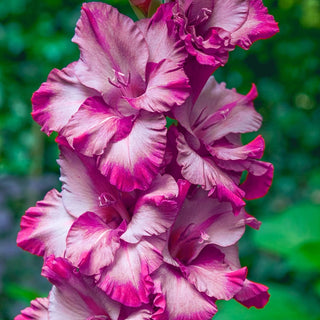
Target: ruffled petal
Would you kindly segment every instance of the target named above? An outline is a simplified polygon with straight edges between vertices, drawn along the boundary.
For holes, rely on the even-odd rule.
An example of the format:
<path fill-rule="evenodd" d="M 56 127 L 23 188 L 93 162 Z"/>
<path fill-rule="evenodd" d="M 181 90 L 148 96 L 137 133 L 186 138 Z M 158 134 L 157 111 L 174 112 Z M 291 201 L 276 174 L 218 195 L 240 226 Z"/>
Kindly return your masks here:
<path fill-rule="evenodd" d="M 231 33 L 232 32 L 239 29 L 243 25 L 246 20 L 248 14 L 249 6 L 249 0 L 214 0 L 213 8 L 212 13 L 206 24 L 206 29 L 211 27 L 220 28 L 225 30 Z"/>
<path fill-rule="evenodd" d="M 137 202 L 134 211 L 132 218 L 125 233 L 120 238 L 131 243 L 135 243 L 141 240 L 142 236 L 147 236 L 158 235 L 165 232 L 170 228 L 174 221 L 178 211 L 177 200 L 179 189 L 178 191 L 178 186 L 174 179 L 169 175 L 162 176 L 158 176 L 153 182 L 150 188 Z"/>
<path fill-rule="evenodd" d="M 249 93 L 245 96 L 239 94 L 234 90 L 226 89 L 225 84 L 224 83 L 218 84 L 212 77 L 207 83 L 205 88 L 200 95 L 194 106 L 190 119 L 194 134 L 206 145 L 212 145 L 216 141 L 231 133 L 244 133 L 256 131 L 261 127 L 262 118 L 260 114 L 256 112 L 253 106 L 253 101 L 257 95 L 256 87 L 253 85 Z M 208 107 L 208 101 L 210 101 L 210 107 Z"/>
<path fill-rule="evenodd" d="M 246 278 L 247 272 L 247 268 L 243 268 L 238 270 L 232 271 L 228 265 L 224 263 L 224 255 L 219 250 L 212 246 L 206 246 L 201 252 L 198 257 L 186 266 L 181 264 L 180 268 L 190 283 L 192 283 L 199 291 L 217 299 L 229 300 L 242 289 L 244 281 Z"/>
<path fill-rule="evenodd" d="M 249 308 L 253 306 L 259 309 L 264 307 L 267 303 L 269 300 L 270 295 L 268 292 L 268 287 L 265 286 L 261 284 L 253 282 L 249 280 L 244 281 L 244 286 L 240 292 L 236 294 L 235 299 L 240 303 L 248 308 Z"/>
<path fill-rule="evenodd" d="M 93 2 L 83 4 L 81 17 L 77 23 L 76 32 L 73 41 L 79 45 L 81 53 L 79 66 L 77 68 L 76 73 L 81 82 L 88 86 L 97 90 L 101 93 L 104 93 L 118 84 L 118 80 L 123 83 L 122 78 L 126 78 L 127 82 L 133 83 L 138 88 L 142 85 L 145 78 L 145 69 L 148 59 L 148 47 L 141 32 L 131 19 L 119 13 L 118 10 L 104 3 Z M 116 25 L 117 33 L 113 32 Z"/>
<path fill-rule="evenodd" d="M 232 33 L 231 40 L 231 44 L 240 46 L 244 49 L 249 49 L 252 43 L 260 39 L 265 39 L 271 37 L 276 34 L 279 30 L 278 25 L 275 21 L 272 15 L 269 15 L 267 8 L 263 4 L 262 0 L 249 0 L 249 7 L 246 19 L 244 23 Z"/>
<path fill-rule="evenodd" d="M 248 174 L 246 179 L 242 185 L 241 183 L 241 187 L 245 192 L 245 198 L 249 200 L 256 199 L 265 196 L 269 189 L 272 183 L 273 177 L 274 168 L 272 164 L 267 162 L 259 161 L 252 161 L 250 166 L 246 168 L 248 170 Z"/>
<path fill-rule="evenodd" d="M 145 93 L 135 98 L 125 98 L 133 108 L 142 109 L 153 112 L 165 112 L 170 110 L 173 106 L 182 104 L 190 94 L 190 89 L 186 75 L 181 67 L 178 68 L 175 63 L 169 60 L 164 59 L 157 63 L 148 62 L 147 69 L 147 80 L 148 84 Z"/>
<path fill-rule="evenodd" d="M 155 283 L 156 303 L 161 307 L 153 316 L 155 320 L 196 320 L 211 319 L 217 311 L 217 308 L 213 300 L 197 291 L 195 287 L 191 284 L 182 276 L 180 272 L 175 269 L 165 265 L 163 265 L 154 273 L 153 278 Z"/>
<path fill-rule="evenodd" d="M 77 62 L 75 62 L 61 70 L 56 69 L 52 70 L 48 77 L 47 82 L 43 83 L 39 89 L 33 94 L 32 100 L 33 108 L 32 115 L 35 121 L 42 126 L 42 131 L 49 135 L 53 131 L 59 132 L 67 123 L 71 117 L 79 108 L 86 99 L 91 96 L 97 95 L 97 91 L 89 88 L 80 83 L 74 72 Z"/>
<path fill-rule="evenodd" d="M 218 166 L 226 170 L 230 170 L 240 173 L 247 169 L 248 173 L 246 179 L 239 187 L 245 192 L 245 199 L 251 200 L 262 197 L 267 193 L 272 183 L 274 168 L 272 164 L 270 163 L 252 159 L 243 160 L 227 161 L 223 161 L 216 159 Z"/>
<path fill-rule="evenodd" d="M 182 208 L 172 228 L 169 243 L 169 248 L 172 256 L 180 260 L 185 264 L 189 264 L 192 260 L 196 258 L 202 249 L 209 244 L 224 247 L 230 246 L 236 243 L 242 236 L 245 230 L 245 226 L 247 217 L 243 208 L 236 217 L 233 213 L 232 207 L 229 202 L 220 202 L 216 199 L 207 196 L 207 193 L 200 189 L 192 192 L 192 196 L 188 196 L 182 205 Z M 201 205 L 201 210 L 198 209 Z"/>
<path fill-rule="evenodd" d="M 173 109 L 174 116 L 185 129 L 202 141 L 205 145 L 210 146 L 216 141 L 231 133 L 244 133 L 258 130 L 261 126 L 262 118 L 260 114 L 256 112 L 253 106 L 253 101 L 257 95 L 256 87 L 253 85 L 249 93 L 245 96 L 238 93 L 233 89 L 227 89 L 225 83 L 218 84 L 212 75 L 204 87 L 195 103 L 190 99 L 181 107 L 177 107 Z"/>
<path fill-rule="evenodd" d="M 236 294 L 234 298 L 239 302 L 245 306 L 249 308 L 253 306 L 257 308 L 263 308 L 268 301 L 270 296 L 268 292 L 268 287 L 258 283 L 256 283 L 246 279 L 243 284 L 243 288 Z M 237 270 L 242 266 L 240 266 L 238 245 L 234 245 L 227 247 L 220 247 L 219 250 L 223 252 L 225 256 L 225 262 L 229 264 L 233 270 Z"/>
<path fill-rule="evenodd" d="M 254 217 L 245 212 L 245 221 L 246 225 L 247 225 L 254 229 L 259 230 L 261 225 L 261 221 L 258 220 Z"/>
<path fill-rule="evenodd" d="M 244 210 L 241 210 L 241 212 L 238 216 L 234 216 L 232 208 L 229 202 L 221 202 L 211 197 L 208 197 L 206 192 L 198 188 L 195 192 L 193 192 L 191 197 L 187 197 L 184 202 L 172 230 L 189 227 L 187 226 L 192 225 L 200 230 L 198 237 L 202 236 L 206 243 L 222 246 L 229 246 L 237 242 L 242 236 L 245 230 L 245 225 L 246 217 Z M 196 209 L 201 205 L 201 211 Z"/>
<path fill-rule="evenodd" d="M 17 238 L 17 245 L 23 249 L 28 251 L 33 254 L 40 256 L 47 256 L 53 254 L 57 256 L 63 256 L 66 246 L 66 236 L 74 220 L 74 218 L 68 214 L 63 205 L 61 195 L 57 190 L 53 189 L 46 194 L 44 200 L 37 202 L 36 207 L 29 208 L 21 220 L 21 228 Z"/>
<path fill-rule="evenodd" d="M 127 136 L 132 127 L 132 117 L 122 117 L 106 104 L 101 97 L 93 97 L 88 99 L 82 104 L 80 108 L 71 118 L 63 130 L 62 134 L 67 140 L 71 146 L 79 152 L 87 156 L 101 155 L 110 141 L 116 134 L 117 139 Z"/>
<path fill-rule="evenodd" d="M 73 265 L 79 267 L 80 272 L 87 275 L 94 275 L 99 274 L 101 269 L 111 264 L 114 260 L 114 256 L 120 245 L 120 234 L 123 233 L 125 227 L 123 224 L 116 229 L 112 229 L 95 214 L 91 212 L 87 212 L 79 217 L 73 224 L 71 227 L 67 237 L 67 246 L 65 256 Z"/>
<path fill-rule="evenodd" d="M 69 147 L 60 145 L 60 159 L 57 161 L 60 166 L 61 175 L 60 180 L 62 183 L 62 200 L 67 212 L 76 218 L 87 211 L 91 211 L 104 218 L 106 222 L 112 221 L 117 214 L 110 204 L 114 203 L 117 199 L 117 192 L 114 187 L 109 184 L 107 180 L 99 171 L 96 167 L 96 163 L 95 159 L 82 156 Z M 108 198 L 111 201 L 104 200 Z"/>
<path fill-rule="evenodd" d="M 84 276 L 73 267 L 66 259 L 60 258 L 55 259 L 54 256 L 50 256 L 45 262 L 45 264 L 42 270 L 42 275 L 47 278 L 54 286 L 51 291 L 49 297 L 49 316 L 50 320 L 59 320 L 64 319 L 73 320 L 86 319 L 95 316 L 105 316 L 109 319 L 113 320 L 117 320 L 120 312 L 120 306 L 117 302 L 113 301 L 101 290 L 95 285 L 93 277 L 88 277 Z"/>
<path fill-rule="evenodd" d="M 140 243 L 134 245 L 122 242 L 120 247 L 116 253 L 113 264 L 108 267 L 102 272 L 101 277 L 97 284 L 109 296 L 113 299 L 127 306 L 134 307 L 138 307 L 145 303 L 149 303 L 149 296 L 152 291 L 153 284 L 149 275 L 158 268 L 162 261 L 162 257 L 160 251 L 149 242 L 143 239 Z"/>
<path fill-rule="evenodd" d="M 189 90 L 188 79 L 183 69 L 183 65 L 187 55 L 182 41 L 176 39 L 176 35 L 173 29 L 172 22 L 170 19 L 173 4 L 165 4 L 160 7 L 147 24 L 143 23 L 138 24 L 144 33 L 145 38 L 148 44 L 150 52 L 149 62 L 146 69 L 147 87 L 145 93 L 139 97 L 126 99 L 135 108 L 155 112 L 162 112 L 169 111 L 173 106 L 182 104 L 189 95 Z"/>
<path fill-rule="evenodd" d="M 263 154 L 265 145 L 263 137 L 259 135 L 252 141 L 246 145 L 238 147 L 228 146 L 215 145 L 211 147 L 207 147 L 208 151 L 215 157 L 221 160 L 244 160 L 249 158 L 256 159 L 260 159 Z"/>
<path fill-rule="evenodd" d="M 178 151 L 177 162 L 181 167 L 181 172 L 184 178 L 193 184 L 200 185 L 205 190 L 209 191 L 209 195 L 214 194 L 217 196 L 220 201 L 230 201 L 235 209 L 235 213 L 238 213 L 240 208 L 245 205 L 244 201 L 242 199 L 245 194 L 230 177 L 227 173 L 221 170 L 210 157 L 202 157 L 196 152 L 190 148 L 182 134 L 179 134 L 177 140 L 177 147 Z"/>
<path fill-rule="evenodd" d="M 135 189 L 139 189 L 146 190 L 149 186 L 154 178 L 157 174 L 162 163 L 165 151 L 166 141 L 166 121 L 164 116 L 160 114 L 153 114 L 142 110 L 134 122 L 131 132 L 126 138 L 115 142 L 109 145 L 100 159 L 99 168 L 103 175 L 107 177 L 112 185 L 123 191 L 129 192 Z"/>
<path fill-rule="evenodd" d="M 21 314 L 15 317 L 14 320 L 49 320 L 48 315 L 49 299 L 47 298 L 36 298 L 35 300 L 31 301 L 31 303 L 30 307 L 26 308 L 25 309 L 21 311 Z"/>

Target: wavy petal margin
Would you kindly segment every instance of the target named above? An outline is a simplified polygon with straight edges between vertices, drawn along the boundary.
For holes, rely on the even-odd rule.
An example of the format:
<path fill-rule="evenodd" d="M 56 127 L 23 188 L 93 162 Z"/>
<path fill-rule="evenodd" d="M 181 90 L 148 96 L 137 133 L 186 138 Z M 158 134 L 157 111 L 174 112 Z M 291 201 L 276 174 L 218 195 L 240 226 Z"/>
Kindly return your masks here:
<path fill-rule="evenodd" d="M 65 68 L 61 70 L 53 69 L 50 73 L 46 82 L 42 84 L 40 88 L 33 94 L 32 99 L 33 110 L 32 113 L 33 118 L 38 124 L 42 126 L 41 130 L 49 136 L 53 130 L 59 132 L 67 123 L 71 117 L 88 97 L 97 95 L 99 93 L 95 90 L 87 87 L 80 82 L 75 74 L 77 62 L 73 62 Z"/>
<path fill-rule="evenodd" d="M 177 198 L 179 193 L 178 186 L 173 177 L 169 175 L 160 176 L 160 174 L 153 182 L 151 186 L 139 200 L 137 201 L 132 218 L 125 233 L 120 238 L 131 243 L 135 243 L 141 240 L 143 236 L 159 235 L 167 231 L 173 223 L 176 217 L 178 210 Z"/>
<path fill-rule="evenodd" d="M 106 268 L 102 272 L 101 277 L 97 284 L 103 291 L 114 300 L 130 307 L 138 307 L 145 303 L 149 303 L 149 296 L 152 292 L 153 287 L 153 283 L 150 277 L 150 274 L 159 267 L 162 261 L 162 257 L 160 251 L 149 242 L 144 239 L 137 244 L 128 244 L 123 242 L 117 252 L 113 264 Z"/>
<path fill-rule="evenodd" d="M 122 191 L 130 192 L 135 189 L 146 190 L 150 185 L 153 179 L 158 173 L 164 157 L 166 145 L 166 120 L 163 115 L 150 113 L 146 111 L 141 110 L 139 115 L 134 122 L 131 132 L 127 137 L 111 144 L 105 149 L 104 153 L 99 160 L 99 168 L 102 174 L 106 176 L 110 183 Z"/>
<path fill-rule="evenodd" d="M 196 320 L 211 319 L 217 311 L 217 308 L 214 302 L 214 299 L 210 299 L 206 296 L 197 291 L 195 287 L 191 284 L 175 269 L 169 266 L 163 265 L 156 271 L 152 277 L 155 283 L 156 303 L 160 308 L 153 316 L 155 320 Z"/>
<path fill-rule="evenodd" d="M 15 317 L 14 320 L 49 320 L 48 310 L 49 304 L 49 299 L 47 298 L 36 298 L 35 300 L 31 301 L 31 305 L 21 311 L 21 314 Z"/>
<path fill-rule="evenodd" d="M 33 254 L 40 256 L 47 256 L 53 254 L 57 256 L 63 256 L 66 246 L 66 240 L 67 234 L 74 220 L 74 218 L 68 214 L 63 205 L 61 195 L 57 190 L 53 189 L 46 194 L 44 200 L 37 202 L 36 207 L 29 208 L 21 220 L 21 228 L 17 238 L 17 245 L 23 249 Z"/>
<path fill-rule="evenodd" d="M 65 319 L 72 320 L 87 319 L 96 316 L 105 316 L 109 319 L 113 320 L 117 320 L 120 312 L 120 306 L 117 302 L 113 301 L 102 291 L 95 285 L 93 277 L 88 277 L 84 276 L 71 265 L 66 259 L 51 256 L 46 259 L 42 272 L 42 275 L 48 279 L 54 286 L 51 291 L 49 297 L 49 316 L 50 320 L 58 320 Z"/>

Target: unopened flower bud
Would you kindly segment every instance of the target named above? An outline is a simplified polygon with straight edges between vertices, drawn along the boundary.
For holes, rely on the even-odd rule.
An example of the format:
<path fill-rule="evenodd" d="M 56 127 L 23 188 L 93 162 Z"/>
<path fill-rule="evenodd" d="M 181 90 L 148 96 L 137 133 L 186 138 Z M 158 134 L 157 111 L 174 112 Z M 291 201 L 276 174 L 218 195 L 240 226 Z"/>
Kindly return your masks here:
<path fill-rule="evenodd" d="M 130 3 L 134 11 L 138 18 L 142 19 L 143 18 L 152 16 L 153 14 L 159 6 L 160 6 L 161 2 L 160 0 L 129 0 Z"/>

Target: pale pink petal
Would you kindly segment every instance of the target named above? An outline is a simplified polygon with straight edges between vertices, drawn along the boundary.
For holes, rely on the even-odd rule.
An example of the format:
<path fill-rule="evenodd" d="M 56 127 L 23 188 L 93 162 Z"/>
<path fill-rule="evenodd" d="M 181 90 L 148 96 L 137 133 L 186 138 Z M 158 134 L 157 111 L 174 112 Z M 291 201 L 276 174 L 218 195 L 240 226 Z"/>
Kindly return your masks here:
<path fill-rule="evenodd" d="M 267 8 L 263 4 L 262 0 L 249 0 L 249 7 L 246 19 L 244 23 L 236 31 L 232 32 L 231 41 L 232 44 L 237 45 L 245 49 L 249 49 L 252 43 L 260 39 L 265 39 L 271 37 L 279 31 L 279 28 L 272 15 L 269 15 Z"/>
<path fill-rule="evenodd" d="M 61 70 L 56 69 L 52 70 L 48 77 L 47 82 L 43 83 L 39 89 L 34 93 L 32 98 L 33 110 L 32 115 L 35 121 L 41 125 L 44 132 L 49 135 L 53 131 L 59 131 L 66 125 L 68 121 L 86 99 L 91 96 L 97 95 L 98 92 L 93 89 L 90 89 L 79 82 L 78 78 L 74 75 L 74 70 L 78 62 L 74 62 L 65 68 Z"/>
<path fill-rule="evenodd" d="M 187 78 L 181 66 L 177 67 L 174 63 L 167 59 L 164 59 L 157 63 L 149 62 L 147 66 L 147 78 L 148 84 L 145 93 L 135 98 L 126 98 L 130 105 L 137 109 L 142 109 L 153 112 L 165 112 L 170 110 L 173 106 L 182 104 L 189 95 L 189 86 Z"/>
<path fill-rule="evenodd" d="M 262 157 L 265 145 L 264 140 L 260 135 L 246 145 L 238 147 L 226 146 L 215 145 L 207 147 L 208 151 L 215 157 L 221 160 L 244 160 L 248 158 L 259 159 Z"/>
<path fill-rule="evenodd" d="M 177 147 L 178 151 L 177 162 L 181 167 L 181 173 L 183 177 L 193 184 L 200 185 L 205 190 L 209 191 L 209 195 L 216 194 L 219 200 L 224 201 L 231 201 L 236 213 L 245 204 L 242 198 L 244 197 L 244 193 L 230 177 L 230 175 L 220 169 L 210 157 L 202 157 L 196 152 L 190 148 L 182 134 L 179 134 L 177 140 Z"/>
<path fill-rule="evenodd" d="M 231 133 L 244 133 L 259 130 L 261 123 L 263 117 L 254 110 L 253 101 L 257 95 L 256 87 L 253 85 L 249 93 L 245 96 L 238 93 L 233 89 L 227 89 L 225 83 L 218 84 L 212 75 L 204 87 L 195 103 L 190 99 L 181 107 L 174 108 L 173 111 L 175 117 L 183 127 L 193 134 L 206 145 L 211 145 L 216 141 Z"/>
<path fill-rule="evenodd" d="M 172 8 L 172 4 L 163 4 L 157 11 L 149 21 L 148 23 L 138 24 L 144 33 L 145 38 L 148 44 L 150 52 L 149 62 L 146 69 L 147 87 L 144 94 L 136 98 L 131 98 L 127 99 L 132 106 L 137 109 L 144 109 L 148 111 L 162 112 L 169 111 L 173 106 L 182 104 L 189 95 L 189 90 L 188 79 L 183 69 L 183 65 L 187 55 L 182 41 L 176 39 L 176 34 L 173 29 L 172 22 L 170 18 Z"/>
<path fill-rule="evenodd" d="M 210 81 L 207 87 L 200 95 L 193 109 L 191 122 L 194 134 L 206 145 L 212 145 L 216 141 L 231 133 L 244 133 L 256 131 L 261 127 L 262 118 L 260 114 L 256 112 L 253 106 L 253 100 L 258 95 L 255 86 L 253 85 L 249 93 L 245 96 L 239 94 L 234 90 L 226 89 L 224 83 L 220 84 L 214 83 L 214 81 Z M 210 106 L 208 106 L 208 101 L 210 101 Z M 212 86 L 208 88 L 211 83 Z"/>
<path fill-rule="evenodd" d="M 243 235 L 245 227 L 245 218 L 246 218 L 244 210 L 241 210 L 241 212 L 238 216 L 234 216 L 232 208 L 229 202 L 221 202 L 211 197 L 208 197 L 206 192 L 198 188 L 192 195 L 187 197 L 184 202 L 178 216 L 172 229 L 173 231 L 176 229 L 185 228 L 191 224 L 198 227 L 200 231 L 198 236 L 205 238 L 206 243 L 222 246 L 229 246 L 237 242 Z M 198 209 L 201 204 L 201 210 Z"/>
<path fill-rule="evenodd" d="M 155 179 L 150 187 L 142 197 L 138 199 L 133 214 L 132 218 L 125 233 L 120 238 L 131 243 L 136 243 L 144 236 L 158 235 L 167 231 L 174 221 L 178 211 L 177 200 L 179 190 L 176 181 L 169 175 L 159 176 L 155 178 Z"/>
<path fill-rule="evenodd" d="M 149 61 L 157 63 L 165 59 L 173 60 L 170 62 L 176 62 L 177 67 L 181 67 L 187 55 L 183 47 L 183 43 L 179 39 L 174 31 L 174 25 L 172 21 L 172 11 L 173 3 L 166 3 L 159 7 L 154 15 L 149 19 L 140 20 L 136 22 L 137 25 L 143 34 L 149 47 Z"/>
<path fill-rule="evenodd" d="M 213 246 L 206 246 L 201 252 L 197 258 L 188 265 L 181 265 L 180 267 L 183 273 L 191 284 L 193 284 L 199 291 L 217 299 L 229 300 L 242 289 L 245 278 L 246 280 L 247 269 L 245 268 L 233 271 L 231 269 L 224 261 L 224 255 L 217 249 Z"/>
<path fill-rule="evenodd" d="M 265 286 L 261 284 L 253 282 L 249 280 L 244 281 L 244 286 L 243 288 L 240 292 L 236 294 L 235 299 L 240 303 L 248 308 L 252 307 L 253 306 L 259 309 L 264 307 L 267 303 L 269 300 L 270 295 L 268 292 L 268 287 Z"/>
<path fill-rule="evenodd" d="M 242 236 L 245 230 L 246 218 L 245 212 L 243 208 L 237 216 L 234 215 L 232 207 L 229 202 L 221 202 L 206 195 L 208 194 L 199 188 L 186 198 L 182 206 L 182 208 L 171 230 L 171 235 L 169 241 L 169 248 L 172 256 L 187 264 L 199 254 L 206 245 L 211 244 L 225 247 L 235 244 Z M 201 210 L 198 209 L 201 205 Z"/>
<path fill-rule="evenodd" d="M 79 267 L 80 272 L 84 274 L 91 275 L 99 274 L 101 269 L 111 264 L 114 260 L 114 256 L 120 245 L 120 235 L 124 232 L 125 226 L 121 225 L 116 229 L 112 229 L 95 214 L 91 212 L 87 212 L 79 217 L 72 225 L 68 234 L 66 242 L 67 244 L 65 256 L 73 265 Z"/>
<path fill-rule="evenodd" d="M 206 296 L 197 291 L 197 289 L 184 278 L 178 270 L 168 266 L 163 265 L 156 271 L 152 277 L 155 283 L 155 288 L 157 296 L 156 299 L 156 303 L 161 307 L 153 316 L 155 320 L 198 320 L 211 319 L 216 312 L 217 308 L 214 302 L 214 299 L 210 299 Z"/>
<path fill-rule="evenodd" d="M 76 218 L 88 211 L 94 212 L 105 219 L 108 222 L 114 219 L 117 214 L 110 204 L 114 203 L 117 199 L 117 192 L 114 187 L 110 185 L 106 178 L 102 175 L 96 167 L 96 163 L 95 159 L 85 157 L 80 155 L 76 152 L 68 147 L 60 145 L 61 154 L 60 155 L 60 159 L 57 161 L 60 166 L 61 175 L 60 180 L 62 183 L 62 200 L 65 207 L 70 214 Z M 105 199 L 110 198 L 110 203 L 108 203 Z"/>
<path fill-rule="evenodd" d="M 183 8 L 184 10 L 188 12 L 188 16 L 189 20 L 193 21 L 200 17 L 198 16 L 200 15 L 204 15 L 205 13 L 209 14 L 208 9 L 212 11 L 212 10 L 214 6 L 215 5 L 213 0 L 179 0 L 177 1 L 179 5 L 179 6 Z"/>
<path fill-rule="evenodd" d="M 248 0 L 213 0 L 214 1 L 212 13 L 209 19 L 206 24 L 206 28 L 214 27 L 223 29 L 229 32 L 233 32 L 242 26 L 246 19 L 248 14 L 248 9 L 249 11 L 248 4 L 249 6 Z"/>
<path fill-rule="evenodd" d="M 226 63 L 228 56 L 228 48 L 230 40 L 230 33 L 225 30 L 218 28 L 211 28 L 215 26 L 210 25 L 210 17 L 212 14 L 213 1 L 205 1 L 178 1 L 178 5 L 174 9 L 174 15 L 173 17 L 178 29 L 180 37 L 185 43 L 186 48 L 190 56 L 195 57 L 197 64 L 201 66 L 205 65 L 210 67 L 211 73 L 218 67 Z"/>
<path fill-rule="evenodd" d="M 137 307 L 149 302 L 149 296 L 152 291 L 153 285 L 150 274 L 159 267 L 162 261 L 162 257 L 160 251 L 149 242 L 143 239 L 142 241 L 134 245 L 123 242 L 116 253 L 113 264 L 105 268 L 97 285 L 109 296 L 114 300 L 118 301 L 126 306 Z"/>
<path fill-rule="evenodd" d="M 159 171 L 164 157 L 166 141 L 166 121 L 164 116 L 160 114 L 154 114 L 141 110 L 139 115 L 136 119 L 129 135 L 125 138 L 109 145 L 100 159 L 99 169 L 109 180 L 112 185 L 123 191 L 129 192 L 135 189 L 140 189 L 144 190 L 148 188 L 152 181 Z"/>
<path fill-rule="evenodd" d="M 232 269 L 233 270 L 237 270 L 241 268 L 241 266 L 239 258 L 239 252 L 238 243 L 235 244 L 227 247 L 217 246 L 216 247 L 225 255 L 224 260 Z"/>
<path fill-rule="evenodd" d="M 111 139 L 115 136 L 118 138 L 126 137 L 132 128 L 132 117 L 123 117 L 109 106 L 105 104 L 104 100 L 100 97 L 93 97 L 88 99 L 83 103 L 78 111 L 74 114 L 66 125 L 62 133 L 72 147 L 79 152 L 87 156 L 101 155 Z"/>
<path fill-rule="evenodd" d="M 36 298 L 35 300 L 31 301 L 31 306 L 21 311 L 21 314 L 15 317 L 14 320 L 49 320 L 48 315 L 48 310 L 49 302 L 48 298 Z"/>
<path fill-rule="evenodd" d="M 57 190 L 53 189 L 46 194 L 44 200 L 37 202 L 36 207 L 29 208 L 21 220 L 21 228 L 17 238 L 17 245 L 23 249 L 40 256 L 47 256 L 53 254 L 57 256 L 63 256 L 66 246 L 66 236 L 74 220 L 74 218 L 68 214 L 63 205 L 61 195 Z"/>
<path fill-rule="evenodd" d="M 106 316 L 107 319 L 113 320 L 117 320 L 120 312 L 120 306 L 117 302 L 113 301 L 101 290 L 95 285 L 93 277 L 87 277 L 80 274 L 66 259 L 60 258 L 55 259 L 54 256 L 50 256 L 46 261 L 42 271 L 42 275 L 47 278 L 54 286 L 49 295 L 49 316 L 50 320 L 63 320 L 61 319 L 75 320 L 86 319 L 95 316 Z"/>
<path fill-rule="evenodd" d="M 113 7 L 104 3 L 94 2 L 83 4 L 81 17 L 77 23 L 76 32 L 73 41 L 79 45 L 81 53 L 80 58 L 80 62 L 76 71 L 78 77 L 82 83 L 103 93 L 115 87 L 112 83 L 117 85 L 119 79 L 122 83 L 123 78 L 126 78 L 126 82 L 134 83 L 138 88 L 142 85 L 145 77 L 145 68 L 148 58 L 148 48 L 143 36 L 139 29 L 129 17 L 121 14 Z"/>

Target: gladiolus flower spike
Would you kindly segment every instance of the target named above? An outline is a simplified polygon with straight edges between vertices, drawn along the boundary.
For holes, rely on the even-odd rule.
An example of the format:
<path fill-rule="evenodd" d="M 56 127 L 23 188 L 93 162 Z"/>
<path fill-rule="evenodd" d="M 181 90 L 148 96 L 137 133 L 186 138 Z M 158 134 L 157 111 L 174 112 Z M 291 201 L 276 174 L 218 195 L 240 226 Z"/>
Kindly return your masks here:
<path fill-rule="evenodd" d="M 272 36 L 278 31 L 277 24 L 260 0 L 206 0 L 142 1 L 130 0 L 131 5 L 146 18 L 135 22 L 107 4 L 98 2 L 84 3 L 73 40 L 79 47 L 81 57 L 61 70 L 53 69 L 46 80 L 34 94 L 32 116 L 46 134 L 58 133 L 56 141 L 60 150 L 59 158 L 61 190 L 53 189 L 23 215 L 17 241 L 19 247 L 43 258 L 42 275 L 53 284 L 48 297 L 36 299 L 14 319 L 19 320 L 67 319 L 152 320 L 209 320 L 217 313 L 216 301 L 234 299 L 247 307 L 263 308 L 269 299 L 268 287 L 247 279 L 247 268 L 239 265 L 238 242 L 248 226 L 259 230 L 260 222 L 246 212 L 245 201 L 264 196 L 272 183 L 273 165 L 260 160 L 266 144 L 260 135 L 246 145 L 241 144 L 241 134 L 259 130 L 263 117 L 253 108 L 257 90 L 254 84 L 247 95 L 242 95 L 215 80 L 213 72 L 228 61 L 228 53 L 238 46 L 247 50 L 254 41 Z M 248 177 L 241 183 L 240 178 L 245 171 Z M 168 129 L 167 116 L 174 122 Z"/>

